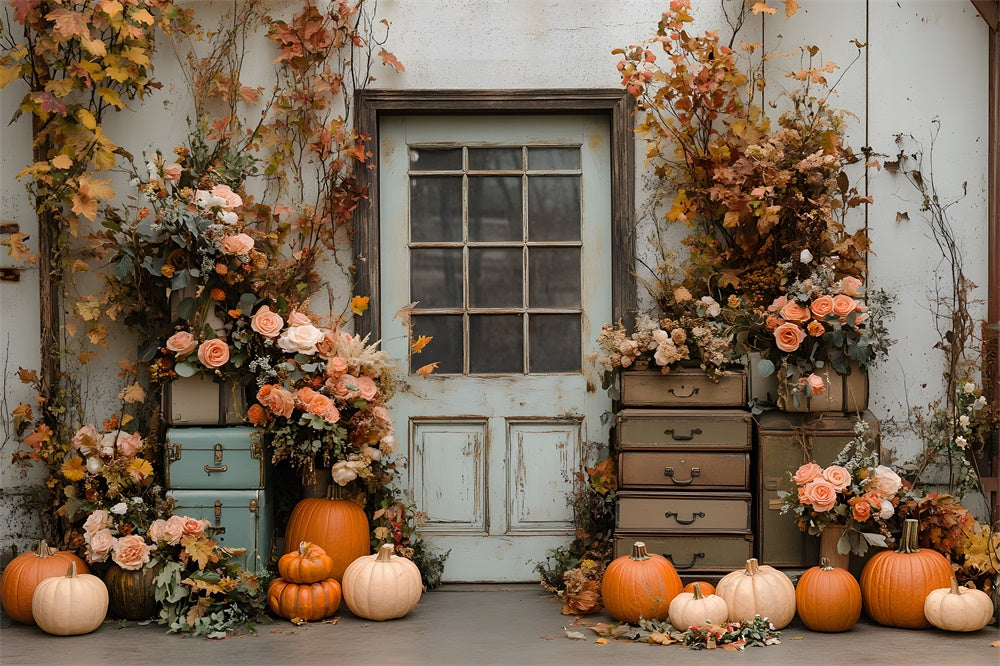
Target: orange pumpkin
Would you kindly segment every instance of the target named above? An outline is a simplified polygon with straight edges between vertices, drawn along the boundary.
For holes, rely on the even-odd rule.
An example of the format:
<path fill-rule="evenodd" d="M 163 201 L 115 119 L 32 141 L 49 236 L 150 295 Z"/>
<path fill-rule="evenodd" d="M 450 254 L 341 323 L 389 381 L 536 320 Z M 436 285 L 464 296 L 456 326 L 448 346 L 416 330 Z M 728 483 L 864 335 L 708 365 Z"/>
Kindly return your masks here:
<path fill-rule="evenodd" d="M 303 584 L 311 584 L 331 577 L 333 562 L 325 550 L 315 544 L 303 541 L 299 545 L 298 550 L 287 553 L 278 560 L 278 568 L 280 576 L 289 582 Z"/>
<path fill-rule="evenodd" d="M 285 536 L 285 553 L 295 551 L 301 542 L 306 541 L 317 545 L 325 551 L 332 560 L 331 577 L 341 583 L 345 569 L 356 559 L 370 553 L 370 539 L 368 519 L 361 507 L 352 501 L 329 498 L 305 498 L 295 506 L 289 520 Z"/>
<path fill-rule="evenodd" d="M 609 564 L 602 579 L 602 593 L 605 609 L 616 619 L 634 624 L 641 618 L 663 620 L 668 619 L 670 602 L 683 590 L 681 580 L 672 564 L 660 554 L 648 554 L 644 542 L 634 542 L 632 555 L 618 557 Z"/>
<path fill-rule="evenodd" d="M 31 608 L 32 596 L 39 582 L 47 578 L 65 576 L 70 563 L 75 563 L 78 572 L 82 574 L 90 573 L 86 563 L 72 552 L 55 550 L 50 547 L 42 540 L 35 551 L 24 553 L 16 557 L 7 565 L 0 580 L 0 601 L 8 615 L 15 621 L 26 624 L 35 624 Z"/>
<path fill-rule="evenodd" d="M 705 596 L 714 595 L 716 591 L 716 587 L 707 581 L 693 581 L 684 586 L 683 592 L 691 593 L 694 594 L 696 583 L 700 588 L 700 593 Z"/>
<path fill-rule="evenodd" d="M 277 616 L 288 619 L 298 618 L 309 621 L 320 620 L 334 614 L 340 606 L 342 595 L 340 583 L 331 578 L 309 584 L 296 584 L 277 577 L 270 585 L 268 591 L 268 606 Z"/>
<path fill-rule="evenodd" d="M 898 551 L 885 551 L 875 554 L 864 567 L 860 582 L 864 609 L 867 615 L 878 624 L 903 628 L 924 628 L 930 625 L 924 614 L 924 602 L 930 592 L 939 588 L 949 587 L 953 568 L 942 554 L 930 549 L 921 549 L 917 547 L 918 521 L 914 519 L 906 519 Z"/>
<path fill-rule="evenodd" d="M 846 631 L 853 627 L 860 617 L 862 607 L 861 590 L 858 583 L 850 572 L 844 569 L 831 567 L 827 559 L 822 557 L 820 566 L 812 567 L 800 576 L 796 590 L 796 607 L 799 617 L 805 626 L 813 631 L 834 633 Z"/>

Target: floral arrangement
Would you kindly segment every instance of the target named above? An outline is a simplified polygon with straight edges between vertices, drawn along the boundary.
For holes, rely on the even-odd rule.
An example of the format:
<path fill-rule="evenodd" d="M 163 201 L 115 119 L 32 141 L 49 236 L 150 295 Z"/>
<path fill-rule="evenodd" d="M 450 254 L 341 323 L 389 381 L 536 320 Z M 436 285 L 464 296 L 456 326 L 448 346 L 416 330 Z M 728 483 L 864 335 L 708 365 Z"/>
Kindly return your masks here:
<path fill-rule="evenodd" d="M 753 327 L 757 333 L 756 343 L 763 349 L 758 369 L 764 377 L 778 372 L 778 379 L 789 387 L 796 406 L 803 395 L 815 396 L 823 393 L 828 385 L 821 372 L 831 367 L 837 374 L 847 374 L 852 363 L 865 367 L 880 361 L 887 355 L 890 344 L 886 325 L 890 312 L 887 295 L 881 291 L 868 295 L 868 305 L 864 304 L 865 286 L 861 280 L 848 274 L 838 278 L 833 257 L 823 260 L 805 279 L 794 279 L 789 282 L 785 293 L 775 299 L 766 309 L 758 308 L 755 314 L 757 321 Z M 812 257 L 802 257 L 807 264 Z"/>
<path fill-rule="evenodd" d="M 817 536 L 832 524 L 845 525 L 846 529 L 838 544 L 838 552 L 864 555 L 870 546 L 887 547 L 892 537 L 892 521 L 899 518 L 897 508 L 902 500 L 910 498 L 910 486 L 890 467 L 880 464 L 878 451 L 869 448 L 872 438 L 870 425 L 860 418 L 854 425 L 855 437 L 842 449 L 832 464 L 824 468 L 811 460 L 788 474 L 794 491 L 778 491 L 782 504 L 781 513 L 792 513 L 801 531 Z"/>

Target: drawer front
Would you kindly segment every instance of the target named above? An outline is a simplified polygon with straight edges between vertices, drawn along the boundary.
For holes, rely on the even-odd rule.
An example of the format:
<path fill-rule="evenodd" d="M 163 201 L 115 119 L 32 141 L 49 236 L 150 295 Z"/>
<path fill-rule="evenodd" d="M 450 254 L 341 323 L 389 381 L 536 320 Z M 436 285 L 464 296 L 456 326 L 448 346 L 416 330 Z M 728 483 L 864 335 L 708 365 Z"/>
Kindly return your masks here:
<path fill-rule="evenodd" d="M 750 412 L 735 410 L 646 410 L 624 409 L 616 414 L 618 447 L 623 450 L 668 448 L 687 449 L 717 448 L 722 449 L 750 450 L 752 419 Z"/>
<path fill-rule="evenodd" d="M 166 484 L 168 488 L 191 489 L 255 489 L 264 487 L 266 474 L 266 460 L 263 452 L 252 436 L 254 429 L 243 427 L 219 427 L 215 428 L 172 428 L 167 431 L 165 448 L 166 466 Z"/>
<path fill-rule="evenodd" d="M 750 531 L 750 493 L 632 493 L 624 491 L 618 494 L 616 528 L 623 531 L 662 531 L 681 532 L 704 531 Z"/>
<path fill-rule="evenodd" d="M 676 569 L 680 572 L 687 570 L 698 571 L 722 571 L 727 572 L 745 567 L 746 560 L 753 557 L 753 536 L 748 534 L 710 534 L 695 536 L 684 536 L 615 532 L 615 556 L 630 555 L 634 541 L 641 541 L 646 544 L 647 552 L 659 554 L 671 561 Z"/>
<path fill-rule="evenodd" d="M 620 374 L 622 404 L 631 407 L 745 407 L 747 403 L 747 381 L 745 371 L 722 374 L 718 382 L 713 382 L 699 369 L 679 369 L 665 375 L 657 371 L 627 371 Z"/>
<path fill-rule="evenodd" d="M 219 383 L 207 376 L 199 375 L 192 377 L 175 379 L 166 385 L 163 394 L 163 412 L 166 423 L 178 426 L 204 426 L 235 425 L 244 424 L 247 409 L 244 391 L 242 385 L 232 382 Z"/>
<path fill-rule="evenodd" d="M 236 560 L 249 570 L 264 571 L 271 552 L 273 525 L 266 492 L 262 490 L 236 490 L 214 491 L 190 490 L 170 490 L 166 497 L 175 499 L 174 514 L 208 520 L 211 526 L 212 536 L 220 545 L 233 548 L 246 548 L 246 553 Z"/>
<path fill-rule="evenodd" d="M 686 489 L 697 490 L 711 489 L 720 490 L 749 490 L 749 455 L 745 453 L 729 453 L 686 451 L 626 451 L 619 456 L 619 484 L 621 488 L 676 490 Z"/>

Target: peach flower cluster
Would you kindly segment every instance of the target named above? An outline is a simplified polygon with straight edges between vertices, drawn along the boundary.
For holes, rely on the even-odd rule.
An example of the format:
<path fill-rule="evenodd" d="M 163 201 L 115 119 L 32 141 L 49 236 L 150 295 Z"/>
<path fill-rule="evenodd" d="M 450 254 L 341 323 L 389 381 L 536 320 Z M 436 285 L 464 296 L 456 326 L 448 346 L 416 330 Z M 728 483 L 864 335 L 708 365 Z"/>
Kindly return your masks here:
<path fill-rule="evenodd" d="M 867 521 L 874 514 L 883 519 L 891 518 L 898 502 L 896 495 L 903 486 L 901 478 L 889 467 L 878 465 L 870 475 L 866 469 L 856 482 L 849 470 L 839 465 L 831 465 L 824 468 L 811 461 L 798 468 L 791 478 L 796 485 L 799 504 L 810 508 L 816 513 L 830 512 L 840 503 L 846 503 L 854 520 L 860 523 Z"/>
<path fill-rule="evenodd" d="M 786 353 L 796 352 L 808 337 L 822 337 L 828 329 L 827 324 L 835 319 L 846 325 L 848 315 L 858 313 L 855 318 L 855 325 L 860 324 L 865 318 L 865 307 L 852 296 L 860 295 L 861 281 L 848 275 L 835 285 L 832 294 L 823 293 L 811 297 L 808 303 L 803 304 L 784 295 L 778 297 L 768 306 L 765 321 L 766 329 L 772 331 L 778 349 Z"/>
<path fill-rule="evenodd" d="M 150 561 L 152 553 L 159 548 L 181 544 L 183 538 L 188 537 L 200 538 L 207 535 L 206 531 L 210 524 L 207 520 L 175 515 L 165 519 L 158 519 L 152 522 L 145 537 L 136 533 L 122 534 L 116 537 L 115 533 L 122 531 L 109 510 L 97 509 L 89 515 L 83 526 L 87 561 L 91 563 L 104 562 L 110 557 L 111 561 L 126 570 L 138 570 Z"/>

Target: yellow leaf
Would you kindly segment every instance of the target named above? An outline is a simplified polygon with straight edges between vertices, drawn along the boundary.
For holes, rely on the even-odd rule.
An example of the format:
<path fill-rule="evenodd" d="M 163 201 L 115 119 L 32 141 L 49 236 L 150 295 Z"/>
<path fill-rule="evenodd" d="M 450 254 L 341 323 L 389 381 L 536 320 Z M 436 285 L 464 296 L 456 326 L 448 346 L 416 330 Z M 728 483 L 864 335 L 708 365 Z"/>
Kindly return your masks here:
<path fill-rule="evenodd" d="M 75 303 L 74 308 L 79 318 L 84 321 L 95 321 L 99 319 L 101 314 L 101 303 L 86 296 L 79 301 Z"/>
<path fill-rule="evenodd" d="M 141 458 L 134 458 L 129 464 L 126 469 L 126 472 L 130 474 L 135 481 L 140 481 L 145 478 L 151 476 L 153 473 L 153 469 L 150 462 Z"/>
<path fill-rule="evenodd" d="M 70 169 L 73 165 L 73 160 L 69 156 L 64 154 L 60 154 L 53 158 L 50 162 L 53 167 L 57 169 Z"/>
<path fill-rule="evenodd" d="M 429 377 L 430 374 L 438 367 L 439 363 L 434 361 L 433 363 L 427 364 L 421 367 L 416 370 L 416 374 L 418 374 L 425 378 Z"/>
<path fill-rule="evenodd" d="M 136 65 L 143 66 L 147 66 L 151 64 L 148 50 L 139 46 L 132 46 L 122 51 L 121 56 Z"/>
<path fill-rule="evenodd" d="M 754 16 L 763 12 L 769 15 L 772 15 L 776 13 L 776 9 L 769 7 L 765 1 L 761 1 L 753 3 L 752 10 Z"/>
<path fill-rule="evenodd" d="M 73 78 L 62 78 L 49 81 L 45 86 L 45 90 L 52 93 L 59 98 L 66 97 L 76 88 L 77 80 Z"/>
<path fill-rule="evenodd" d="M 0 89 L 4 88 L 11 82 L 19 79 L 21 70 L 20 66 L 15 65 L 10 67 L 4 67 L 0 68 Z"/>
<path fill-rule="evenodd" d="M 77 117 L 80 123 L 86 128 L 92 131 L 97 128 L 97 122 L 94 116 L 89 110 L 81 108 L 77 112 Z"/>
<path fill-rule="evenodd" d="M 141 402 L 145 400 L 146 394 L 142 386 L 137 382 L 122 389 L 118 398 L 129 404 L 133 404 Z"/>
<path fill-rule="evenodd" d="M 130 16 L 131 19 L 136 22 L 152 26 L 155 21 L 154 17 L 145 9 L 140 9 L 139 11 L 133 12 Z"/>
<path fill-rule="evenodd" d="M 76 336 L 78 326 L 74 323 L 65 323 L 64 327 L 71 338 Z"/>
<path fill-rule="evenodd" d="M 51 165 L 47 162 L 37 162 L 24 168 L 17 174 L 16 178 L 19 179 L 23 176 L 33 176 L 51 172 Z"/>
<path fill-rule="evenodd" d="M 181 544 L 185 553 L 199 564 L 199 569 L 202 571 L 213 558 L 214 542 L 209 540 L 191 535 L 185 537 L 181 540 Z"/>
<path fill-rule="evenodd" d="M 410 345 L 412 353 L 416 354 L 422 352 L 424 348 L 433 338 L 432 336 L 420 336 L 415 340 L 411 341 Z"/>
<path fill-rule="evenodd" d="M 0 242 L 0 244 L 8 246 L 8 253 L 14 261 L 26 260 L 33 265 L 39 258 L 39 254 L 32 255 L 24 241 L 30 236 L 25 233 L 12 233 L 7 240 Z"/>
<path fill-rule="evenodd" d="M 786 20 L 790 18 L 797 12 L 799 8 L 799 4 L 797 0 L 783 0 L 785 7 L 785 12 Z"/>
<path fill-rule="evenodd" d="M 370 297 L 355 296 L 351 299 L 349 307 L 350 311 L 357 315 L 363 314 L 368 308 Z"/>
<path fill-rule="evenodd" d="M 81 37 L 80 40 L 81 44 L 86 51 L 92 55 L 98 57 L 103 57 L 107 55 L 106 43 L 100 39 L 93 39 L 85 37 Z"/>
<path fill-rule="evenodd" d="M 81 456 L 74 456 L 63 463 L 61 470 L 63 477 L 72 482 L 78 481 L 82 479 L 86 476 L 86 471 Z"/>
<path fill-rule="evenodd" d="M 129 70 L 123 67 L 117 66 L 107 66 L 104 71 L 107 76 L 113 80 L 122 83 L 128 81 L 131 77 Z"/>
<path fill-rule="evenodd" d="M 595 644 L 604 645 L 609 645 L 609 641 L 605 638 L 601 637 L 595 640 Z"/>
<path fill-rule="evenodd" d="M 107 335 L 106 326 L 102 324 L 88 330 L 88 337 L 91 343 L 96 345 L 100 345 L 106 348 L 109 346 L 105 340 Z"/>
<path fill-rule="evenodd" d="M 740 215 L 738 211 L 728 211 L 725 213 L 723 226 L 726 228 L 733 228 L 739 225 Z"/>
<path fill-rule="evenodd" d="M 124 414 L 121 420 L 121 426 L 125 426 L 132 422 L 135 418 L 130 414 Z"/>
<path fill-rule="evenodd" d="M 96 92 L 104 101 L 120 110 L 124 108 L 124 104 L 122 102 L 118 93 L 111 89 L 104 87 L 99 87 Z"/>
<path fill-rule="evenodd" d="M 97 5 L 97 9 L 105 13 L 110 18 L 119 15 L 123 9 L 123 5 L 117 0 L 101 0 Z"/>
<path fill-rule="evenodd" d="M 60 8 L 46 14 L 45 18 L 54 24 L 52 32 L 58 38 L 62 41 L 67 41 L 76 36 L 89 35 L 89 28 L 87 19 L 82 13 Z"/>

